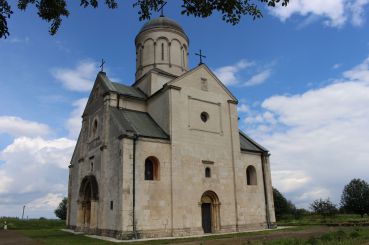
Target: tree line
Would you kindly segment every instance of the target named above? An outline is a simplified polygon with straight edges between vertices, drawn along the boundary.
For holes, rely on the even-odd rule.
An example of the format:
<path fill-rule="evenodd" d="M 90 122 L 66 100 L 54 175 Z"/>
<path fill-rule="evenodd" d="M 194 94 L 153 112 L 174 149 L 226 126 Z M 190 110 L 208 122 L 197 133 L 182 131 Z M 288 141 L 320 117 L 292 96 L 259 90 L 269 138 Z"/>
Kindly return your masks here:
<path fill-rule="evenodd" d="M 334 216 L 339 213 L 359 214 L 362 218 L 365 214 L 369 214 L 369 185 L 366 181 L 359 179 L 353 179 L 345 186 L 342 192 L 341 197 L 340 204 L 338 205 L 333 203 L 329 198 L 323 199 L 322 198 L 315 200 L 310 204 L 310 208 L 312 212 L 320 215 L 324 217 Z M 297 208 L 292 202 L 288 200 L 275 188 L 273 188 L 273 192 L 275 212 L 277 221 L 286 216 L 291 216 L 297 219 L 311 212 L 307 210 L 302 208 Z"/>
<path fill-rule="evenodd" d="M 318 199 L 313 201 L 310 205 L 312 212 L 326 217 L 333 216 L 339 213 L 345 213 L 358 214 L 363 217 L 365 214 L 369 214 L 369 185 L 366 181 L 359 179 L 352 179 L 344 188 L 342 192 L 340 205 L 339 206 L 331 202 L 330 198 L 324 199 Z M 310 213 L 309 211 L 303 208 L 298 208 L 290 201 L 285 198 L 282 193 L 275 188 L 273 188 L 273 192 L 275 212 L 277 221 L 286 216 L 292 216 L 297 219 Z M 55 215 L 62 220 L 66 220 L 67 210 L 67 198 L 64 198 L 55 211 Z"/>

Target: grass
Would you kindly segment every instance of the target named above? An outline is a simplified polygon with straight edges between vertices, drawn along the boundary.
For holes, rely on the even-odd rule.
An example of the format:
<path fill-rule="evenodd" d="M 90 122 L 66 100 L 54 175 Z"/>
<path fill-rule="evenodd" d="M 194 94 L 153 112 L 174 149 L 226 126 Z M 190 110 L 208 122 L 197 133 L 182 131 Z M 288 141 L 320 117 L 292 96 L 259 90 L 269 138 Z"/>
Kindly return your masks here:
<path fill-rule="evenodd" d="M 369 217 L 367 216 L 366 215 L 363 219 L 360 215 L 350 214 L 340 214 L 333 217 L 327 217 L 325 218 L 319 215 L 313 214 L 309 214 L 303 216 L 299 218 L 295 218 L 291 216 L 284 217 L 282 218 L 278 221 L 278 225 L 283 226 L 299 226 L 310 225 L 308 226 L 315 225 L 327 225 L 338 226 L 343 225 L 341 226 L 347 225 L 345 226 L 364 225 L 369 225 Z"/>
<path fill-rule="evenodd" d="M 329 232 L 317 237 L 311 237 L 307 239 L 295 238 L 286 238 L 273 241 L 259 241 L 252 243 L 246 243 L 244 244 L 261 245 L 360 245 L 369 241 L 369 228 L 350 228 L 345 230 L 338 230 L 333 232 Z"/>
<path fill-rule="evenodd" d="M 297 220 L 289 219 L 285 219 L 279 222 L 279 225 L 298 225 L 286 230 L 272 230 L 257 232 L 240 233 L 201 237 L 197 238 L 183 238 L 167 240 L 158 240 L 142 242 L 124 243 L 125 244 L 133 244 L 137 245 L 148 244 L 154 245 L 190 242 L 193 244 L 211 244 L 212 240 L 227 239 L 224 244 L 233 241 L 243 245 L 308 245 L 355 245 L 369 242 L 369 227 L 359 226 L 361 227 L 337 227 L 331 232 L 327 232 L 321 235 L 311 236 L 303 236 L 296 238 L 287 235 L 283 238 L 273 238 L 276 240 L 268 239 L 265 235 L 274 234 L 288 231 L 288 233 L 307 231 L 318 228 L 314 225 L 329 224 L 336 224 L 347 223 L 360 224 L 363 220 L 360 216 L 350 215 L 341 215 L 334 218 L 324 219 L 318 216 L 309 215 Z M 8 229 L 17 230 L 24 235 L 40 242 L 46 245 L 94 245 L 117 244 L 111 242 L 90 238 L 83 235 L 75 235 L 61 231 L 65 226 L 65 221 L 40 219 L 22 220 L 14 218 L 0 218 L 0 225 L 7 221 Z M 368 223 L 368 217 L 364 221 Z M 256 240 L 255 236 L 260 236 Z"/>
<path fill-rule="evenodd" d="M 26 230 L 47 229 L 60 229 L 65 228 L 65 221 L 60 220 L 48 219 L 41 218 L 39 219 L 33 219 L 23 220 L 16 218 L 9 218 L 1 217 L 0 220 L 0 228 L 2 228 L 5 221 L 6 221 L 8 228 L 8 229 L 17 230 Z"/>

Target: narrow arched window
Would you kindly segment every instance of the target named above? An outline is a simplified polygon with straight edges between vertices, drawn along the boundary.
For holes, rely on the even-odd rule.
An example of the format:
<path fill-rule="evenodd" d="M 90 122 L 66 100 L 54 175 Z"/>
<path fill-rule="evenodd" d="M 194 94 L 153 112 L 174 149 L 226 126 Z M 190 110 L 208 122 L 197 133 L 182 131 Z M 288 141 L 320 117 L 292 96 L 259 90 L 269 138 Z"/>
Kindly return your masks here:
<path fill-rule="evenodd" d="M 96 136 L 98 125 L 98 123 L 96 119 L 93 121 L 92 132 L 92 136 Z"/>
<path fill-rule="evenodd" d="M 257 180 L 255 167 L 250 165 L 250 166 L 247 167 L 246 172 L 246 177 L 247 185 L 257 185 Z"/>
<path fill-rule="evenodd" d="M 210 178 L 211 176 L 211 171 L 210 167 L 206 167 L 205 170 L 205 176 L 206 178 Z"/>
<path fill-rule="evenodd" d="M 161 60 L 164 60 L 164 43 L 162 43 L 161 46 Z"/>
<path fill-rule="evenodd" d="M 143 50 L 142 52 L 143 47 L 143 45 L 139 50 L 139 65 L 142 66 L 143 60 L 142 62 L 143 56 Z"/>
<path fill-rule="evenodd" d="M 145 180 L 159 180 L 159 162 L 157 158 L 153 157 L 148 157 L 145 161 Z"/>

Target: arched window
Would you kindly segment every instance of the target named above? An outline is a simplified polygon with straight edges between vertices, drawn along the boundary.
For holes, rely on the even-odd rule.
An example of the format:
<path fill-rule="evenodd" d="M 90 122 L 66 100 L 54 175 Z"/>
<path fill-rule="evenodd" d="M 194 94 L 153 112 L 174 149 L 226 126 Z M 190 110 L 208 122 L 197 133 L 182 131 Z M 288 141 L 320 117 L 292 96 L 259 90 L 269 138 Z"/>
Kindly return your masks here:
<path fill-rule="evenodd" d="M 153 157 L 148 157 L 145 161 L 145 180 L 159 180 L 159 162 L 157 158 Z"/>
<path fill-rule="evenodd" d="M 205 170 L 205 176 L 206 178 L 210 178 L 211 176 L 211 171 L 210 167 L 206 167 Z"/>
<path fill-rule="evenodd" d="M 164 60 L 164 43 L 162 43 L 161 46 L 161 60 Z"/>
<path fill-rule="evenodd" d="M 95 119 L 93 123 L 92 130 L 92 136 L 96 136 L 98 125 L 97 119 Z"/>
<path fill-rule="evenodd" d="M 257 185 L 257 180 L 255 167 L 250 165 L 250 166 L 247 167 L 246 171 L 246 175 L 247 185 Z"/>

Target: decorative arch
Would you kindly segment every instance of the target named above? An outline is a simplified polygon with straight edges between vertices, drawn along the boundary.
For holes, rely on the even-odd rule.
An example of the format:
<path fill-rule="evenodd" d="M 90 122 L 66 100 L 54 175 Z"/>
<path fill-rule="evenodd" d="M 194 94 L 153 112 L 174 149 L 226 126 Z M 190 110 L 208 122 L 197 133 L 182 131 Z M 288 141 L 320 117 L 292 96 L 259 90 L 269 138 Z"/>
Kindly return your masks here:
<path fill-rule="evenodd" d="M 160 163 L 158 159 L 154 156 L 150 156 L 145 159 L 145 170 L 144 174 L 145 176 L 145 180 L 159 180 L 160 178 Z"/>
<path fill-rule="evenodd" d="M 98 184 L 95 176 L 93 175 L 87 175 L 82 179 L 79 191 L 79 195 L 80 201 L 84 201 L 88 199 L 89 200 L 93 200 L 97 201 L 99 198 Z"/>
<path fill-rule="evenodd" d="M 246 179 L 247 185 L 257 185 L 257 181 L 256 170 L 254 166 L 250 165 L 249 165 L 246 170 Z"/>
<path fill-rule="evenodd" d="M 96 227 L 97 208 L 96 206 L 99 198 L 99 194 L 98 185 L 95 175 L 87 175 L 82 179 L 79 191 L 78 209 L 77 216 L 77 225 L 83 228 L 87 229 Z"/>
<path fill-rule="evenodd" d="M 141 65 L 145 66 L 146 65 L 154 64 L 155 62 L 154 55 L 155 57 L 155 43 L 154 39 L 150 38 L 148 38 L 144 40 L 143 45 L 143 52 Z"/>
<path fill-rule="evenodd" d="M 155 53 L 156 51 L 156 57 L 155 55 L 156 61 L 156 63 L 167 63 L 169 60 L 169 39 L 165 37 L 161 36 L 156 39 L 157 47 Z"/>
<path fill-rule="evenodd" d="M 204 233 L 214 233 L 219 230 L 220 230 L 220 203 L 219 199 L 217 195 L 214 191 L 208 190 L 202 194 L 200 204 L 201 204 L 202 226 Z"/>
<path fill-rule="evenodd" d="M 182 52 L 181 48 L 182 46 L 181 42 L 177 39 L 173 39 L 171 40 L 170 51 L 170 63 L 174 65 L 181 66 L 182 66 Z"/>

